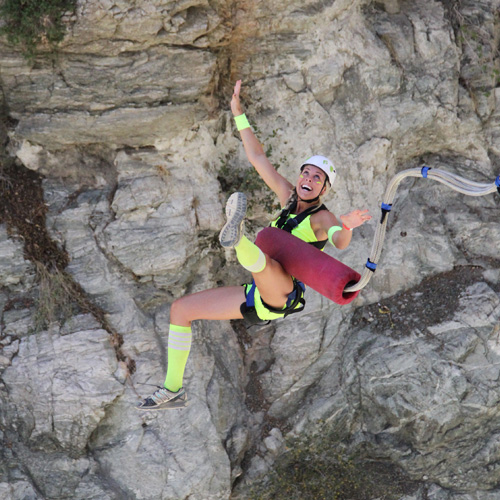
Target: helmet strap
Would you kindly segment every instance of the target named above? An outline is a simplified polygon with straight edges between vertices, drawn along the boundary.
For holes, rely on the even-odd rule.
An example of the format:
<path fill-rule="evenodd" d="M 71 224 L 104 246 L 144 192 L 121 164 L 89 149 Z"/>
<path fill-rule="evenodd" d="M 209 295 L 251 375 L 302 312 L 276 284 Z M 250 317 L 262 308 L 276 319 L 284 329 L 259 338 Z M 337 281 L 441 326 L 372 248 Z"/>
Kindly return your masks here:
<path fill-rule="evenodd" d="M 305 203 L 313 203 L 318 201 L 320 197 L 320 195 L 312 199 L 308 200 L 303 199 L 299 196 L 297 195 L 299 200 Z"/>

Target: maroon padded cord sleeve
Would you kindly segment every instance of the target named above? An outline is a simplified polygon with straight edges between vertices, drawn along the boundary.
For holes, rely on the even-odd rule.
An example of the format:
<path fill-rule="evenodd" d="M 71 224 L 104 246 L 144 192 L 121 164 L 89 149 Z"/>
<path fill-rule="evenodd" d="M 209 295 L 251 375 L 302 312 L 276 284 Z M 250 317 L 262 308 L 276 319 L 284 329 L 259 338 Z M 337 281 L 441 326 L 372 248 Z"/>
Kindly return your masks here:
<path fill-rule="evenodd" d="M 257 234 L 256 245 L 271 258 L 279 262 L 288 273 L 331 300 L 338 304 L 343 305 L 350 303 L 359 293 L 360 291 L 344 293 L 346 286 L 360 281 L 361 275 L 344 264 L 311 245 L 283 230 L 272 227 L 266 227 Z"/>

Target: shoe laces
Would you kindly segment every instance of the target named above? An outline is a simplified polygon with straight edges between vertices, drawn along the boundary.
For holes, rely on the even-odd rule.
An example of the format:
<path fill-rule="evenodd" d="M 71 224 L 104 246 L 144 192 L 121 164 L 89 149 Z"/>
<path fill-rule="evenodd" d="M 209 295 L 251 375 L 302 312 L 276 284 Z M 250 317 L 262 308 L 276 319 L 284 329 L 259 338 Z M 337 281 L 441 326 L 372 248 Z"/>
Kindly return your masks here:
<path fill-rule="evenodd" d="M 150 398 L 151 399 L 156 403 L 159 404 L 159 403 L 163 403 L 171 399 L 172 397 L 167 389 L 159 387 L 161 388 L 157 389 Z"/>

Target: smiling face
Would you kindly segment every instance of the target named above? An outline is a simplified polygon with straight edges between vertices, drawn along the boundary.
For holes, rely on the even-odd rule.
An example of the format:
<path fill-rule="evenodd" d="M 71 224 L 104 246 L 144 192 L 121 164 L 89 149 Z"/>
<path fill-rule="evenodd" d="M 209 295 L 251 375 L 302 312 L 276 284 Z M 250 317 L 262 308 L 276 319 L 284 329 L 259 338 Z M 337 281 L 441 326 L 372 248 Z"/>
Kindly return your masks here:
<path fill-rule="evenodd" d="M 297 181 L 296 186 L 297 193 L 300 198 L 304 200 L 312 200 L 325 192 L 326 188 L 326 175 L 324 171 L 319 168 L 312 165 L 305 165 L 302 170 Z"/>

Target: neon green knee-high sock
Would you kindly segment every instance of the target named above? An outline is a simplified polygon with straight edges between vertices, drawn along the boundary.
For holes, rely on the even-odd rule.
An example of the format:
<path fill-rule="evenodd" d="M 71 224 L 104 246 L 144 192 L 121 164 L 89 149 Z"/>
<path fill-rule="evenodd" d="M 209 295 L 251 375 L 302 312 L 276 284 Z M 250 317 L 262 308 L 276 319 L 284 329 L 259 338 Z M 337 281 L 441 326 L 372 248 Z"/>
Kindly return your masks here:
<path fill-rule="evenodd" d="M 243 235 L 239 243 L 235 247 L 237 258 L 240 264 L 249 271 L 255 273 L 261 272 L 266 266 L 266 258 L 264 253 L 253 243 Z"/>
<path fill-rule="evenodd" d="M 167 373 L 164 385 L 170 392 L 177 392 L 183 385 L 183 377 L 185 368 L 191 347 L 192 337 L 192 332 L 191 327 L 186 327 L 170 324 L 168 340 L 168 360 Z"/>

